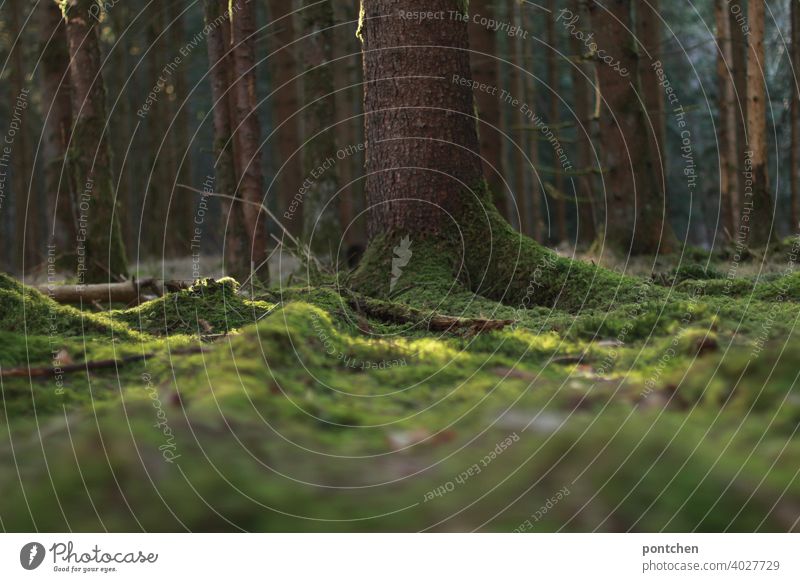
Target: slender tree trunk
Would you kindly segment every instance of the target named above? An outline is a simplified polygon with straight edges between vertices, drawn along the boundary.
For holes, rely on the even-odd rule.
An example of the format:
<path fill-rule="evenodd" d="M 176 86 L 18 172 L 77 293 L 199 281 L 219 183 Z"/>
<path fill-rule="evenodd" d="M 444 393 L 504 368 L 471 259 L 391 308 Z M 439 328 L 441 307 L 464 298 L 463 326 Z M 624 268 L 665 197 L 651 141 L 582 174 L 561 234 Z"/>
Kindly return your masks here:
<path fill-rule="evenodd" d="M 269 268 L 265 262 L 268 255 L 268 243 L 265 220 L 260 205 L 265 202 L 261 161 L 260 125 L 257 113 L 255 37 L 256 28 L 256 4 L 254 0 L 230 0 L 231 35 L 234 79 L 233 92 L 233 109 L 235 113 L 234 133 L 236 141 L 235 155 L 239 172 L 238 189 L 244 202 L 243 207 L 244 224 L 250 241 L 249 254 L 253 276 L 264 282 L 269 281 Z"/>
<path fill-rule="evenodd" d="M 730 233 L 735 241 L 741 236 L 740 229 L 743 225 L 741 217 L 744 199 L 745 181 L 744 169 L 749 164 L 747 150 L 747 65 L 748 39 L 745 33 L 747 0 L 731 0 L 728 6 L 730 32 L 731 30 L 732 72 L 734 84 L 734 116 L 736 124 L 736 154 L 734 161 L 736 172 L 736 180 L 733 187 L 737 190 L 735 198 L 731 198 L 731 202 L 735 204 L 731 214 L 735 219 L 734 230 Z"/>
<path fill-rule="evenodd" d="M 520 215 L 520 232 L 529 236 L 534 236 L 534 221 L 532 203 L 532 177 L 535 170 L 529 158 L 530 152 L 531 133 L 523 129 L 517 132 L 519 153 L 515 152 L 516 176 L 516 185 L 517 193 L 515 198 L 518 202 Z M 517 36 L 514 40 L 514 62 L 521 69 L 513 68 L 512 75 L 515 81 L 515 91 L 518 99 L 530 104 L 529 97 L 527 93 L 527 78 L 529 74 L 527 52 L 531 48 L 526 45 L 522 36 Z M 526 30 L 524 12 L 526 8 L 521 1 L 514 4 L 514 16 L 515 22 L 522 30 Z M 524 115 L 519 114 L 516 120 L 522 127 L 527 121 Z"/>
<path fill-rule="evenodd" d="M 547 72 L 549 96 L 549 124 L 556 140 L 560 143 L 559 133 L 560 117 L 560 105 L 559 76 L 558 61 L 560 57 L 558 53 L 558 39 L 555 20 L 556 10 L 556 0 L 548 0 L 548 6 L 550 13 L 546 19 L 546 34 L 549 47 L 548 51 Z M 552 201 L 555 210 L 556 226 L 555 234 L 552 238 L 558 243 L 564 242 L 568 240 L 566 197 L 564 190 L 563 174 L 557 154 L 553 150 L 553 184 L 557 197 Z"/>
<path fill-rule="evenodd" d="M 44 116 L 44 169 L 48 212 L 47 237 L 57 248 L 57 255 L 71 254 L 71 247 L 75 246 L 76 228 L 76 219 L 73 201 L 75 187 L 69 167 L 66 162 L 68 140 L 72 125 L 69 73 L 69 55 L 63 17 L 55 2 L 45 2 L 40 5 L 39 11 L 42 45 L 41 67 L 42 109 Z"/>
<path fill-rule="evenodd" d="M 531 186 L 530 191 L 524 196 L 529 200 L 531 212 L 531 237 L 538 242 L 542 242 L 544 237 L 544 231 L 542 205 L 543 184 L 538 169 L 540 165 L 539 152 L 539 132 L 532 134 L 525 132 L 528 136 L 528 156 L 533 164 Z M 531 108 L 535 108 L 536 98 L 536 88 L 534 74 L 534 61 L 532 47 L 528 49 L 525 68 L 530 74 L 525 76 L 525 99 Z M 532 24 L 531 11 L 536 9 L 524 3 L 521 3 L 521 19 L 523 30 L 532 31 Z"/>
<path fill-rule="evenodd" d="M 301 46 L 293 43 L 296 39 L 295 28 L 295 17 L 292 13 L 292 3 L 285 0 L 269 0 L 270 19 L 275 23 L 270 45 L 271 57 L 269 61 L 274 86 L 273 107 L 276 124 L 281 126 L 275 132 L 274 153 L 279 162 L 280 173 L 277 178 L 276 191 L 279 201 L 280 212 L 284 217 L 283 224 L 294 236 L 302 233 L 302 206 L 298 206 L 295 212 L 289 213 L 294 197 L 300 190 L 304 181 L 300 142 L 300 121 L 303 115 L 299 113 L 299 88 L 298 77 L 300 73 L 297 56 Z"/>
<path fill-rule="evenodd" d="M 305 32 L 310 35 L 303 44 L 305 72 L 303 76 L 304 102 L 304 134 L 307 140 L 303 148 L 303 155 L 305 174 L 311 177 L 312 184 L 306 189 L 304 203 L 304 237 L 315 254 L 333 262 L 341 242 L 341 227 L 339 222 L 337 193 L 339 188 L 336 139 L 336 120 L 332 62 L 333 58 L 333 11 L 330 1 L 304 0 L 303 19 Z"/>
<path fill-rule="evenodd" d="M 798 159 L 798 150 L 800 150 L 800 132 L 798 126 L 800 122 L 800 70 L 800 8 L 797 0 L 790 0 L 791 20 L 791 54 L 793 74 L 791 80 L 791 150 L 790 157 L 791 195 L 790 218 L 790 234 L 797 234 L 800 229 L 800 159 Z"/>
<path fill-rule="evenodd" d="M 192 159 L 189 141 L 189 104 L 184 102 L 188 96 L 187 66 L 189 62 L 181 61 L 171 74 L 172 86 L 174 90 L 169 96 L 170 120 L 172 124 L 168 146 L 168 157 L 173 180 L 169 183 L 170 189 L 170 225 L 167 242 L 170 253 L 175 256 L 186 256 L 190 251 L 189 246 L 192 234 L 195 204 L 187 204 L 182 200 L 185 193 L 175 190 L 175 184 L 190 184 L 192 177 Z M 186 0 L 169 0 L 167 8 L 169 26 L 168 33 L 168 43 L 171 61 L 181 56 L 181 50 L 186 44 L 185 21 Z"/>
<path fill-rule="evenodd" d="M 738 189 L 739 185 L 737 163 L 738 157 L 737 153 L 736 98 L 734 80 L 732 72 L 733 62 L 733 50 L 727 0 L 716 0 L 715 8 L 717 29 L 717 37 L 719 50 L 717 58 L 719 124 L 719 142 L 720 188 L 722 218 L 721 222 L 729 238 L 735 236 L 739 219 Z"/>
<path fill-rule="evenodd" d="M 664 154 L 665 142 L 665 129 L 664 92 L 659 80 L 657 71 L 653 64 L 660 61 L 661 53 L 661 34 L 660 0 L 650 0 L 646 2 L 635 2 L 637 40 L 640 44 L 638 64 L 638 85 L 641 89 L 641 95 L 645 108 L 646 132 L 650 139 L 650 150 L 654 159 L 655 180 L 660 192 L 660 197 L 668 203 L 666 172 L 666 158 Z"/>
<path fill-rule="evenodd" d="M 469 33 L 472 47 L 475 52 L 471 53 L 472 76 L 476 82 L 485 86 L 489 90 L 476 90 L 475 94 L 478 114 L 480 119 L 479 132 L 484 173 L 496 204 L 501 213 L 507 220 L 511 215 L 509 194 L 503 183 L 503 163 L 502 158 L 503 144 L 500 129 L 501 120 L 499 94 L 499 78 L 497 57 L 496 33 L 486 26 L 471 20 L 469 26 Z M 471 0 L 469 10 L 486 18 L 495 19 L 494 0 Z"/>
<path fill-rule="evenodd" d="M 40 235 L 39 206 L 36 202 L 36 190 L 34 186 L 28 131 L 29 125 L 28 119 L 31 102 L 30 89 L 26 84 L 27 75 L 24 52 L 27 43 L 22 25 L 25 11 L 22 0 L 9 0 L 8 6 L 10 30 L 13 44 L 11 59 L 11 65 L 9 105 L 12 115 L 10 126 L 14 128 L 13 141 L 12 181 L 15 203 L 15 259 L 20 273 L 38 265 L 41 259 L 40 248 Z"/>
<path fill-rule="evenodd" d="M 127 275 L 127 262 L 121 232 L 111 169 L 111 155 L 104 129 L 107 118 L 104 87 L 100 71 L 101 57 L 96 27 L 97 21 L 89 14 L 92 3 L 86 0 L 58 0 L 66 21 L 66 31 L 70 55 L 71 93 L 74 124 L 68 154 L 77 185 L 78 225 L 78 283 L 105 281 Z"/>
<path fill-rule="evenodd" d="M 747 135 L 750 158 L 745 169 L 752 168 L 752 189 L 746 181 L 742 212 L 749 215 L 748 225 L 749 229 L 748 242 L 752 245 L 764 245 L 769 242 L 773 228 L 773 203 L 771 198 L 768 172 L 766 103 L 764 47 L 764 0 L 748 0 L 748 18 L 750 29 L 747 68 Z"/>
<path fill-rule="evenodd" d="M 658 161 L 653 152 L 646 130 L 647 125 L 646 116 L 637 97 L 638 55 L 632 44 L 634 40 L 631 36 L 632 25 L 630 0 L 612 0 L 602 3 L 590 0 L 589 9 L 599 54 L 610 56 L 609 60 L 597 62 L 600 89 L 604 98 L 601 125 L 601 146 L 606 174 L 607 216 L 606 236 L 610 245 L 620 251 L 633 254 L 652 254 L 669 252 L 674 236 L 667 220 L 664 195 L 656 180 Z"/>
<path fill-rule="evenodd" d="M 592 116 L 589 83 L 593 76 L 593 65 L 584 60 L 585 47 L 575 35 L 569 35 L 572 57 L 579 60 L 571 67 L 571 72 L 577 131 L 576 135 L 577 165 L 582 172 L 594 166 L 592 151 Z M 578 213 L 577 240 L 579 245 L 590 246 L 597 237 L 593 187 L 591 174 L 582 173 L 574 178 L 577 188 L 577 207 Z M 579 16 L 579 23 L 585 17 L 582 0 L 571 0 L 570 9 L 573 14 Z"/>
<path fill-rule="evenodd" d="M 232 127 L 233 110 L 231 102 L 231 58 L 229 54 L 229 46 L 227 0 L 205 0 L 205 20 L 210 32 L 206 37 L 208 50 L 213 109 L 215 172 L 215 191 L 226 196 L 236 196 L 236 173 L 233 149 L 234 145 Z M 224 233 L 224 259 L 226 273 L 241 281 L 250 275 L 250 262 L 247 254 L 249 243 L 244 227 L 242 202 L 233 202 L 229 199 L 222 199 Z"/>

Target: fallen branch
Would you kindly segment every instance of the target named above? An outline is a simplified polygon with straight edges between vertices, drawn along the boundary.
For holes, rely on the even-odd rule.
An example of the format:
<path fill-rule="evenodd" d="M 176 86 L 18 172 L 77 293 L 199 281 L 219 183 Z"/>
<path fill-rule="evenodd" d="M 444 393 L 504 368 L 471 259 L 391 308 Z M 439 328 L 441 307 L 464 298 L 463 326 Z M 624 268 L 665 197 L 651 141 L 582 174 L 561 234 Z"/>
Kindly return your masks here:
<path fill-rule="evenodd" d="M 29 368 L 15 368 L 0 372 L 0 378 L 37 378 L 54 377 L 77 372 L 98 370 L 121 367 L 157 356 L 153 353 L 146 353 L 116 359 L 98 360 L 60 366 Z M 185 355 L 205 352 L 204 347 L 195 347 L 182 350 L 176 350 L 171 353 L 174 355 Z"/>
<path fill-rule="evenodd" d="M 437 314 L 426 314 L 419 310 L 407 306 L 377 301 L 351 293 L 348 303 L 353 309 L 371 318 L 391 323 L 406 324 L 420 324 L 425 326 L 428 331 L 454 333 L 465 329 L 467 335 L 475 335 L 483 332 L 500 330 L 514 323 L 514 320 L 497 320 L 476 318 L 463 318 Z"/>
<path fill-rule="evenodd" d="M 39 291 L 59 303 L 66 304 L 91 304 L 95 302 L 122 303 L 127 305 L 132 304 L 138 304 L 150 299 L 163 296 L 167 292 L 172 292 L 187 288 L 191 284 L 183 281 L 160 281 L 153 279 L 145 279 L 117 283 L 82 285 L 41 285 L 37 287 Z"/>

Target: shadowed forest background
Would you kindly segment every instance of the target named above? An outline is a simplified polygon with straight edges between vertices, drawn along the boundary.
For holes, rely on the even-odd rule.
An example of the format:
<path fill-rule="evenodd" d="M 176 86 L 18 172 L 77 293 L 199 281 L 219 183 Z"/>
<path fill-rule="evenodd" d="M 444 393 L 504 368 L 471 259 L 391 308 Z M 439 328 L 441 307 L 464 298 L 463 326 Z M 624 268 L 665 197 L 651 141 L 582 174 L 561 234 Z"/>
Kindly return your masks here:
<path fill-rule="evenodd" d="M 794 531 L 800 527 L 798 351 L 800 220 L 800 82 L 800 4 L 795 0 L 539 0 L 165 0 L 6 0 L 0 7 L 0 313 L 0 524 L 5 530 L 514 531 Z"/>

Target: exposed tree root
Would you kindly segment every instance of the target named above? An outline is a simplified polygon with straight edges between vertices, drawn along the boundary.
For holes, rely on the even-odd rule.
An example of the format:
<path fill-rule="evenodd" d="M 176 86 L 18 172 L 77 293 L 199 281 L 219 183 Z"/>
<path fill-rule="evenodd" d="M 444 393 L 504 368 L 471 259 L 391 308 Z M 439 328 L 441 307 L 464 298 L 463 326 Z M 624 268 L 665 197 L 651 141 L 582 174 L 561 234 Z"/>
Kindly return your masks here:
<path fill-rule="evenodd" d="M 153 279 L 144 279 L 142 280 L 134 280 L 117 283 L 82 285 L 43 285 L 36 287 L 39 291 L 59 303 L 66 304 L 91 304 L 95 302 L 121 303 L 128 305 L 137 305 L 145 301 L 162 296 L 167 292 L 173 292 L 188 288 L 190 283 L 182 281 L 161 281 Z"/>

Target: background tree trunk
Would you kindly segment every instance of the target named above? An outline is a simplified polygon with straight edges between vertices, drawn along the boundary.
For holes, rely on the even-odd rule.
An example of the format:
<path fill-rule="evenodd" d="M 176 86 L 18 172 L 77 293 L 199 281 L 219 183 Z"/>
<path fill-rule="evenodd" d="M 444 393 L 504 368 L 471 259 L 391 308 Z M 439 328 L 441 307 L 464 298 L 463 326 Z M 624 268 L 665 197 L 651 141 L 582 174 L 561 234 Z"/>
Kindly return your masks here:
<path fill-rule="evenodd" d="M 790 234 L 797 234 L 800 229 L 800 174 L 800 160 L 798 156 L 800 133 L 798 126 L 800 122 L 800 86 L 800 9 L 798 5 L 798 0 L 790 0 L 791 26 L 791 57 L 793 73 L 790 80 L 791 86 L 791 144 L 790 165 L 791 187 L 790 218 Z"/>
<path fill-rule="evenodd" d="M 748 0 L 748 19 L 750 30 L 747 69 L 747 132 L 748 148 L 751 153 L 752 181 L 752 191 L 745 185 L 742 213 L 746 214 L 752 209 L 748 222 L 749 230 L 748 242 L 752 245 L 765 245 L 771 238 L 773 227 L 773 206 L 769 183 L 767 145 L 766 141 L 767 133 L 764 46 L 764 0 Z"/>
<path fill-rule="evenodd" d="M 510 196 L 503 182 L 504 173 L 502 156 L 503 143 L 500 131 L 501 117 L 500 112 L 499 89 L 496 94 L 486 91 L 475 90 L 475 99 L 480 120 L 478 127 L 481 154 L 484 158 L 483 171 L 496 204 L 502 215 L 508 220 L 511 215 Z M 473 51 L 470 56 L 472 77 L 477 83 L 484 84 L 490 88 L 498 88 L 499 84 L 496 39 L 496 33 L 480 23 L 470 20 L 469 35 Z M 471 13 L 495 19 L 494 0 L 470 0 L 469 9 Z"/>
<path fill-rule="evenodd" d="M 734 163 L 736 168 L 736 205 L 733 209 L 732 215 L 736 218 L 735 229 L 731 234 L 735 240 L 740 233 L 742 207 L 745 187 L 744 168 L 750 163 L 747 159 L 747 120 L 748 116 L 747 99 L 747 68 L 748 40 L 742 24 L 746 24 L 747 0 L 731 0 L 728 6 L 730 32 L 731 30 L 732 70 L 734 85 L 735 102 L 734 115 L 736 122 L 736 155 Z"/>
<path fill-rule="evenodd" d="M 578 168 L 582 173 L 573 179 L 576 185 L 578 199 L 577 204 L 578 223 L 577 228 L 577 241 L 579 245 L 590 246 L 597 237 L 594 197 L 592 183 L 593 175 L 585 172 L 595 166 L 592 150 L 592 115 L 589 88 L 590 79 L 593 79 L 593 65 L 585 60 L 585 47 L 575 35 L 569 35 L 571 56 L 577 61 L 571 67 L 575 115 L 577 163 Z M 578 22 L 582 22 L 586 16 L 582 0 L 571 0 L 570 7 L 572 13 L 579 16 Z"/>
<path fill-rule="evenodd" d="M 100 70 L 101 58 L 96 28 L 97 22 L 90 14 L 89 9 L 93 4 L 85 0 L 59 0 L 66 20 L 66 32 L 69 46 L 72 107 L 74 123 L 68 156 L 75 178 L 77 190 L 79 241 L 78 279 L 80 283 L 105 281 L 116 279 L 127 274 L 127 262 L 122 238 L 111 171 L 111 156 L 105 132 L 107 116 L 105 101 L 105 91 Z M 85 244 L 85 255 L 81 253 L 80 244 Z"/>
<path fill-rule="evenodd" d="M 75 187 L 67 161 L 67 144 L 72 125 L 72 119 L 69 74 L 69 56 L 64 21 L 60 10 L 54 2 L 43 2 L 39 8 L 42 50 L 41 65 L 42 110 L 45 116 L 43 147 L 45 182 L 48 214 L 47 237 L 57 248 L 57 255 L 72 255 L 76 239 L 76 221 L 74 203 Z"/>
<path fill-rule="evenodd" d="M 530 236 L 534 236 L 534 220 L 532 204 L 533 195 L 532 178 L 535 172 L 533 165 L 533 159 L 529 160 L 531 149 L 532 134 L 524 128 L 528 120 L 520 112 L 515 121 L 521 127 L 516 133 L 519 152 L 515 151 L 516 177 L 516 194 L 514 198 L 517 202 L 520 215 L 520 232 Z M 527 90 L 528 82 L 527 77 L 531 74 L 527 56 L 530 47 L 526 47 L 523 37 L 518 35 L 514 40 L 514 62 L 519 68 L 512 68 L 512 76 L 515 82 L 514 87 L 516 97 L 525 103 L 532 105 Z M 523 29 L 527 31 L 523 11 L 528 10 L 521 2 L 514 2 L 514 22 Z"/>
<path fill-rule="evenodd" d="M 543 185 L 539 171 L 540 166 L 539 149 L 539 137 L 540 133 L 537 131 L 532 133 L 527 132 L 529 145 L 528 155 L 533 164 L 531 179 L 531 189 L 525 196 L 530 200 L 531 214 L 531 237 L 538 242 L 542 242 L 544 237 L 544 231 L 542 205 L 542 189 Z M 525 75 L 525 99 L 531 108 L 535 108 L 536 98 L 536 82 L 534 76 L 534 59 L 531 46 L 526 53 L 525 68 L 531 74 Z M 524 30 L 532 31 L 532 24 L 531 11 L 537 9 L 525 3 L 521 3 L 521 13 L 522 25 Z"/>
<path fill-rule="evenodd" d="M 231 35 L 234 79 L 233 92 L 233 109 L 235 113 L 234 132 L 236 143 L 235 155 L 238 160 L 238 189 L 244 202 L 242 211 L 246 230 L 250 242 L 249 253 L 252 271 L 255 277 L 264 282 L 269 281 L 269 267 L 264 263 L 268 255 L 268 244 L 265 220 L 260 206 L 264 201 L 264 193 L 260 144 L 260 125 L 257 113 L 255 40 L 256 24 L 256 4 L 254 0 L 230 0 Z"/>
<path fill-rule="evenodd" d="M 654 178 L 662 199 L 668 204 L 666 164 L 665 147 L 665 132 L 664 91 L 660 83 L 657 71 L 652 65 L 661 60 L 661 44 L 662 40 L 660 8 L 660 0 L 650 0 L 646 2 L 635 2 L 636 34 L 640 45 L 637 49 L 639 54 L 638 63 L 638 85 L 641 89 L 641 97 L 644 102 L 646 126 L 641 129 L 648 134 L 650 141 L 650 148 L 654 162 L 653 169 L 655 173 Z"/>
<path fill-rule="evenodd" d="M 546 34 L 548 47 L 547 72 L 549 99 L 549 126 L 558 143 L 560 143 L 560 105 L 559 74 L 558 61 L 561 57 L 558 53 L 558 38 L 555 19 L 556 11 L 556 0 L 548 0 L 548 7 L 550 11 L 546 18 Z M 566 196 L 564 186 L 563 173 L 558 156 L 554 150 L 552 157 L 553 181 L 553 186 L 557 195 L 552 201 L 555 214 L 555 232 L 551 232 L 551 238 L 556 244 L 568 241 Z"/>
<path fill-rule="evenodd" d="M 215 172 L 215 192 L 228 196 L 236 196 L 236 171 L 234 162 L 232 125 L 233 111 L 231 102 L 231 58 L 229 54 L 230 45 L 227 24 L 228 17 L 227 0 L 205 0 L 205 21 L 210 30 L 206 40 L 208 49 L 213 109 Z M 248 253 L 249 241 L 245 232 L 242 203 L 222 198 L 221 203 L 224 215 L 224 260 L 226 273 L 243 282 L 250 273 L 250 263 Z"/>
<path fill-rule="evenodd" d="M 186 256 L 190 251 L 190 241 L 192 237 L 195 204 L 186 204 L 185 193 L 175 189 L 175 184 L 190 184 L 192 179 L 192 158 L 189 151 L 189 104 L 183 102 L 188 98 L 187 62 L 184 58 L 171 73 L 171 83 L 173 90 L 169 95 L 169 121 L 172 125 L 168 139 L 167 149 L 171 178 L 169 185 L 169 214 L 168 251 L 174 256 Z M 185 20 L 186 0 L 169 0 L 167 5 L 168 37 L 170 60 L 181 57 L 181 51 L 186 43 Z"/>
<path fill-rule="evenodd" d="M 721 223 L 729 237 L 734 237 L 738 228 L 739 214 L 738 190 L 739 186 L 737 163 L 736 97 L 734 80 L 732 71 L 733 63 L 733 49 L 727 0 L 716 0 L 715 12 L 716 16 L 718 49 L 717 62 L 719 121 L 719 146 L 720 190 L 722 218 Z"/>
<path fill-rule="evenodd" d="M 339 189 L 337 164 L 342 161 L 337 159 L 336 132 L 336 104 L 333 79 L 333 11 L 330 1 L 304 0 L 302 14 L 305 32 L 310 35 L 303 43 L 305 71 L 303 78 L 304 100 L 304 134 L 307 140 L 303 147 L 304 174 L 314 183 L 305 191 L 304 204 L 303 236 L 315 254 L 333 263 L 341 243 L 341 226 L 339 222 L 337 193 Z"/>
<path fill-rule="evenodd" d="M 15 258 L 17 270 L 21 273 L 37 266 L 41 259 L 39 207 L 36 201 L 36 190 L 34 186 L 29 135 L 30 87 L 26 82 L 27 73 L 24 50 L 27 44 L 23 28 L 23 22 L 25 11 L 22 0 L 9 0 L 7 8 L 13 46 L 10 61 L 10 81 L 9 107 L 12 111 L 12 122 L 17 128 L 13 136 L 12 181 L 15 204 Z"/>
<path fill-rule="evenodd" d="M 300 142 L 302 114 L 298 114 L 299 108 L 299 71 L 297 54 L 303 43 L 295 44 L 295 17 L 292 13 L 292 3 L 285 0 L 268 0 L 270 18 L 274 25 L 274 32 L 270 39 L 270 57 L 269 62 L 275 92 L 272 97 L 277 129 L 273 150 L 280 163 L 275 189 L 279 202 L 280 214 L 287 212 L 295 195 L 299 192 L 304 181 Z M 293 215 L 293 218 L 282 221 L 287 229 L 295 236 L 302 233 L 302 204 Z"/>
<path fill-rule="evenodd" d="M 597 63 L 600 88 L 604 100 L 600 131 L 607 202 L 606 236 L 609 245 L 624 253 L 639 254 L 652 254 L 669 252 L 673 236 L 666 215 L 665 199 L 656 179 L 658 162 L 653 153 L 648 135 L 642 128 L 646 127 L 646 116 L 637 97 L 638 55 L 633 46 L 631 10 L 631 0 L 612 0 L 602 3 L 590 0 L 589 9 L 598 49 L 611 56 L 612 65 L 601 61 Z"/>

